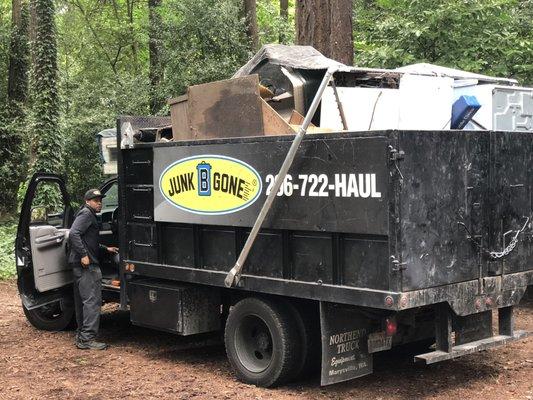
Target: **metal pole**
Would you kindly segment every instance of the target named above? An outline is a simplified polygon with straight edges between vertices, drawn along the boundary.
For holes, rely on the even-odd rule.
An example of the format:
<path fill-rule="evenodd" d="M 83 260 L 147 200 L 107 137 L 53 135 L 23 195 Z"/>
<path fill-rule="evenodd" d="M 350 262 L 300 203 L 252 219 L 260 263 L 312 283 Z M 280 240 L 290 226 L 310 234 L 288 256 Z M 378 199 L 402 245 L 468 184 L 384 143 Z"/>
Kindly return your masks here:
<path fill-rule="evenodd" d="M 269 194 L 255 222 L 243 248 L 234 266 L 229 272 L 224 281 L 226 287 L 231 287 L 235 285 L 239 282 L 243 266 L 254 243 L 258 233 L 270 209 L 278 191 L 287 174 L 289 169 L 292 164 L 300 144 L 315 113 L 324 91 L 337 68 L 329 68 L 326 72 L 309 109 L 299 130 L 293 141 L 285 159 L 276 178 Z"/>

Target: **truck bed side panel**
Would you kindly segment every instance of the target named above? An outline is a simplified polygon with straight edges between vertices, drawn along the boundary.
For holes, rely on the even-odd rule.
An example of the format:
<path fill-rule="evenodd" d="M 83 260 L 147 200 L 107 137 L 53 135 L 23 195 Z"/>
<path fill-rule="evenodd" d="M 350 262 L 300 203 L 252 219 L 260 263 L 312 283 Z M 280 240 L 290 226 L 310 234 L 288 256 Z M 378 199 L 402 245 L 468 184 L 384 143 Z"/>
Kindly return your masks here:
<path fill-rule="evenodd" d="M 475 279 L 479 277 L 479 249 L 467 240 L 467 232 L 462 224 L 475 235 L 486 231 L 483 222 L 483 214 L 486 208 L 485 192 L 488 186 L 489 136 L 486 132 L 415 132 L 409 131 L 400 133 L 400 148 L 406 151 L 405 159 L 399 164 L 404 178 L 401 195 L 402 260 L 406 268 L 403 273 L 403 291 L 420 289 Z M 486 241 L 486 236 L 477 239 Z"/>
<path fill-rule="evenodd" d="M 251 252 L 244 270 L 245 274 L 305 282 L 352 286 L 389 291 L 389 195 L 391 182 L 388 159 L 389 153 L 389 138 L 385 136 L 364 137 L 332 135 L 319 140 L 312 137 L 305 139 L 290 172 L 293 189 L 278 197 Z M 278 170 L 290 145 L 289 139 L 258 138 L 254 140 L 231 139 L 222 141 L 188 142 L 123 150 L 124 169 L 126 173 L 126 220 L 128 240 L 127 260 L 200 269 L 206 271 L 228 271 L 233 265 L 266 196 L 267 189 Z M 188 211 L 175 206 L 165 198 L 159 183 L 164 170 L 181 160 L 198 156 L 197 164 L 208 163 L 211 156 L 221 156 L 240 161 L 254 168 L 262 179 L 262 192 L 254 203 L 236 212 L 209 215 Z M 144 198 L 151 190 L 154 195 L 154 204 Z M 373 192 L 366 185 L 375 178 L 375 186 Z M 147 180 L 147 170 L 153 171 L 153 176 Z M 197 190 L 197 180 L 195 175 L 193 189 Z"/>
<path fill-rule="evenodd" d="M 401 199 L 402 259 L 406 268 L 403 272 L 403 291 L 409 291 L 532 269 L 531 261 L 531 225 L 525 226 L 532 213 L 532 172 L 533 135 L 528 133 L 508 132 L 401 132 L 400 137 L 400 146 L 407 153 L 400 165 L 405 179 L 402 186 Z M 524 227 L 524 231 L 518 236 L 518 245 L 508 256 L 496 259 L 490 256 L 490 252 L 500 252 L 508 246 L 518 230 Z"/>

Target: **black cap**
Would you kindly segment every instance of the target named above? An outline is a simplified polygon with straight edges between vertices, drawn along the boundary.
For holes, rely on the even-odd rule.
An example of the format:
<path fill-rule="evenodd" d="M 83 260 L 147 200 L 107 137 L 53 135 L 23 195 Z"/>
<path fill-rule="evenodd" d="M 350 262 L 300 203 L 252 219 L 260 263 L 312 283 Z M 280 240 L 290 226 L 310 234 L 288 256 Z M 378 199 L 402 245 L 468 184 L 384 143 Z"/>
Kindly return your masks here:
<path fill-rule="evenodd" d="M 91 189 L 87 191 L 84 196 L 84 200 L 90 200 L 96 198 L 103 198 L 107 196 L 103 195 L 99 189 Z"/>

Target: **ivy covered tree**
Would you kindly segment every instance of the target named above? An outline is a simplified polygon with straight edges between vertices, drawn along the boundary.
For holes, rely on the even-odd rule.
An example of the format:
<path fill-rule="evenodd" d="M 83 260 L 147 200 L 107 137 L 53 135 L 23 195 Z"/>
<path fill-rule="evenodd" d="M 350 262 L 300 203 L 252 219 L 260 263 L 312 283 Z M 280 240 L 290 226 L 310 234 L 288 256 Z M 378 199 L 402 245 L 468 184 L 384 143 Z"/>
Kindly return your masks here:
<path fill-rule="evenodd" d="M 62 139 L 59 127 L 59 112 L 57 54 L 54 0 L 32 0 L 35 13 L 35 39 L 32 45 L 33 58 L 34 62 L 31 84 L 31 170 L 56 173 L 61 172 L 62 158 Z"/>

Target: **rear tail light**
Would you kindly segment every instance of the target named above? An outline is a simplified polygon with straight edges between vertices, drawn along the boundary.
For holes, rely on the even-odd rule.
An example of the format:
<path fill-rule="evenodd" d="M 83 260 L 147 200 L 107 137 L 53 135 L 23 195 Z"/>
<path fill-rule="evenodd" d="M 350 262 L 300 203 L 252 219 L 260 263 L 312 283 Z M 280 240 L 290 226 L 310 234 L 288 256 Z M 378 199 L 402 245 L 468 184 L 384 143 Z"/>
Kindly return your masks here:
<path fill-rule="evenodd" d="M 385 331 L 387 336 L 392 336 L 396 334 L 397 330 L 397 323 L 395 319 L 393 318 L 387 318 L 385 321 Z"/>

